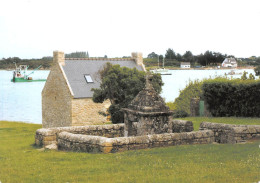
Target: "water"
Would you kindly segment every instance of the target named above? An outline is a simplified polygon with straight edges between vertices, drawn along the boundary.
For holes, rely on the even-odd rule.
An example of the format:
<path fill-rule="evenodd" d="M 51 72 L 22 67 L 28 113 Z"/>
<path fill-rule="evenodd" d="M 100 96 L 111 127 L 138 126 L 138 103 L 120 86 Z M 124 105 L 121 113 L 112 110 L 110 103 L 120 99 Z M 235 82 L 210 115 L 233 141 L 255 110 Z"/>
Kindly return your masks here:
<path fill-rule="evenodd" d="M 41 92 L 44 86 L 45 82 L 20 82 L 14 83 L 10 81 L 12 77 L 12 71 L 0 71 L 0 120 L 15 121 L 21 121 L 25 122 L 41 124 L 42 123 L 41 106 Z M 33 79 L 47 78 L 49 71 L 37 71 L 32 75 Z"/>
<path fill-rule="evenodd" d="M 173 101 L 179 96 L 179 90 L 181 90 L 185 88 L 189 81 L 189 80 L 193 81 L 197 79 L 201 80 L 205 78 L 214 78 L 217 76 L 225 76 L 225 73 L 229 73 L 231 70 L 227 69 L 229 70 L 169 70 L 169 73 L 170 71 L 172 75 L 162 75 L 162 79 L 164 83 L 164 87 L 163 85 L 162 90 L 161 96 L 165 99 L 166 102 Z M 241 73 L 241 74 L 245 71 L 248 72 L 247 77 L 251 73 L 255 75 L 255 73 L 253 69 L 242 69 L 240 70 L 234 70 L 236 74 L 237 73 Z M 230 76 L 230 74 L 228 77 L 239 78 L 243 75 L 235 75 Z"/>
<path fill-rule="evenodd" d="M 21 121 L 25 122 L 41 124 L 42 123 L 41 104 L 41 92 L 44 86 L 45 82 L 28 82 L 14 83 L 10 82 L 12 75 L 12 71 L 0 71 L 0 120 L 15 121 Z M 174 101 L 175 98 L 178 97 L 180 89 L 184 89 L 189 80 L 201 79 L 205 78 L 214 77 L 217 75 L 222 75 L 222 76 L 226 73 L 230 72 L 230 70 L 171 70 L 172 75 L 163 75 L 162 78 L 164 83 L 163 90 L 161 96 L 165 98 L 166 102 L 170 101 Z M 49 71 L 37 71 L 32 75 L 33 79 L 42 78 L 47 78 Z M 246 70 L 249 73 L 255 73 L 251 68 Z M 236 70 L 236 72 L 243 72 L 244 70 Z M 241 77 L 241 75 L 236 75 L 232 77 Z"/>

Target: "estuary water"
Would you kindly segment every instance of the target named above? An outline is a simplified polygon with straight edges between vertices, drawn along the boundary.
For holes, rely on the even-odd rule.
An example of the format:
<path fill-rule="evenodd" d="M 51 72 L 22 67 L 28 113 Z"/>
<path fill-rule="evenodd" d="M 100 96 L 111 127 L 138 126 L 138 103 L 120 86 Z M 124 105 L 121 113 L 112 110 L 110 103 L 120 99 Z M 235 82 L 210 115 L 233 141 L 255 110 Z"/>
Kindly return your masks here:
<path fill-rule="evenodd" d="M 45 82 L 26 82 L 14 83 L 10 81 L 12 77 L 12 71 L 0 71 L 0 120 L 15 121 L 20 121 L 24 122 L 40 124 L 42 123 L 41 106 L 41 92 L 44 86 Z M 166 102 L 173 101 L 179 94 L 179 90 L 184 89 L 187 84 L 188 84 L 189 80 L 202 79 L 211 77 L 222 76 L 231 71 L 232 70 L 170 70 L 172 75 L 162 75 L 162 79 L 164 83 L 162 90 L 161 96 L 165 99 Z M 50 71 L 34 71 L 36 72 L 32 75 L 33 79 L 45 78 L 46 79 Z M 245 69 L 246 72 L 254 74 L 254 71 L 251 69 Z M 245 70 L 235 70 L 236 73 L 241 73 Z M 242 75 L 233 75 L 232 77 L 236 77 L 240 78 Z"/>
<path fill-rule="evenodd" d="M 0 120 L 15 121 L 19 121 L 33 123 L 42 124 L 41 105 L 41 92 L 44 86 L 45 82 L 17 82 L 15 83 L 11 82 L 12 75 L 12 71 L 0 71 Z M 35 71 L 31 76 L 35 79 L 46 79 L 50 71 Z M 27 72 L 30 73 L 30 71 Z"/>

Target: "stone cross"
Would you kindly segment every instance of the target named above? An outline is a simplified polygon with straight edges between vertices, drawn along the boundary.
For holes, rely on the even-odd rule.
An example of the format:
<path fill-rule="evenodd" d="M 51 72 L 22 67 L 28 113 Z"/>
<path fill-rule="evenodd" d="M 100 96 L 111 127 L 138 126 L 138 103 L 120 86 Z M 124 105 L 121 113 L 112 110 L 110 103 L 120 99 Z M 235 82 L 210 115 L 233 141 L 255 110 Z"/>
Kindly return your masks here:
<path fill-rule="evenodd" d="M 146 80 L 146 89 L 151 89 L 152 87 L 152 83 L 151 85 L 152 77 L 154 77 L 150 74 L 148 74 L 145 76 Z"/>

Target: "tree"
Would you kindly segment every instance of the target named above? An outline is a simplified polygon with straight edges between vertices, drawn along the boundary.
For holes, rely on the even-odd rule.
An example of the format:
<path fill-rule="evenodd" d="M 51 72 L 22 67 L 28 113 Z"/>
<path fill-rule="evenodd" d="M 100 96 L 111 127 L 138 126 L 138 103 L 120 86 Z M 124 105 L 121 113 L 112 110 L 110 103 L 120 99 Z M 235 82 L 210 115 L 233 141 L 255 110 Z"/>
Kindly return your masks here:
<path fill-rule="evenodd" d="M 183 56 L 184 61 L 190 62 L 193 66 L 194 64 L 194 60 L 195 62 L 194 57 L 191 51 L 186 51 L 184 55 Z"/>
<path fill-rule="evenodd" d="M 253 70 L 255 71 L 255 75 L 258 76 L 260 76 L 260 66 L 258 66 Z"/>
<path fill-rule="evenodd" d="M 168 48 L 166 51 L 165 58 L 168 59 L 176 59 L 176 55 L 174 51 L 173 50 L 173 49 Z"/>
<path fill-rule="evenodd" d="M 120 67 L 120 65 L 114 65 L 107 63 L 103 69 L 99 71 L 99 73 L 101 80 L 100 88 L 91 89 L 94 91 L 93 97 L 93 101 L 97 103 L 101 103 L 108 99 L 112 103 L 108 110 L 111 116 L 112 123 L 122 123 L 124 118 L 123 119 L 123 114 L 120 109 L 128 106 L 129 104 L 140 91 L 144 88 L 145 84 L 145 72 L 136 70 L 136 68 L 132 69 L 125 67 Z M 162 89 L 161 88 L 163 84 L 160 74 L 154 74 L 153 77 L 152 85 L 157 92 L 160 93 Z"/>
<path fill-rule="evenodd" d="M 87 51 L 87 53 L 85 52 L 73 52 L 69 54 L 65 54 L 65 57 L 68 58 L 89 58 L 89 55 Z"/>
<path fill-rule="evenodd" d="M 147 58 L 158 58 L 158 54 L 154 53 L 156 52 L 151 52 L 153 53 L 148 54 Z"/>
<path fill-rule="evenodd" d="M 178 61 L 182 61 L 182 55 L 178 53 L 177 52 L 176 58 Z"/>

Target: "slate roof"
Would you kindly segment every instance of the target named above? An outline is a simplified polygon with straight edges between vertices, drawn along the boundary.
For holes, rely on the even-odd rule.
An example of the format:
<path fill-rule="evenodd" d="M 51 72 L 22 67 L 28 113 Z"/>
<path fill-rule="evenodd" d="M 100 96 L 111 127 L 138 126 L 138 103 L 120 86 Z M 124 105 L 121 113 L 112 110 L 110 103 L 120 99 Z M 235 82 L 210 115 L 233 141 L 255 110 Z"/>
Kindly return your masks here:
<path fill-rule="evenodd" d="M 223 62 L 223 63 L 228 64 L 236 64 L 237 63 L 235 59 L 236 58 L 226 58 Z"/>
<path fill-rule="evenodd" d="M 63 66 L 62 67 L 66 76 L 75 98 L 90 98 L 93 96 L 93 92 L 90 90 L 93 88 L 99 88 L 100 86 L 100 79 L 97 73 L 107 62 L 109 62 L 114 65 L 118 64 L 122 67 L 127 67 L 132 68 L 136 67 L 139 71 L 143 70 L 141 66 L 137 65 L 135 61 L 133 60 L 118 60 L 120 59 L 114 60 L 69 60 L 65 58 L 65 65 Z M 90 75 L 94 82 L 92 83 L 87 83 L 85 78 L 84 75 Z"/>
<path fill-rule="evenodd" d="M 181 62 L 181 65 L 190 65 L 190 62 Z"/>

